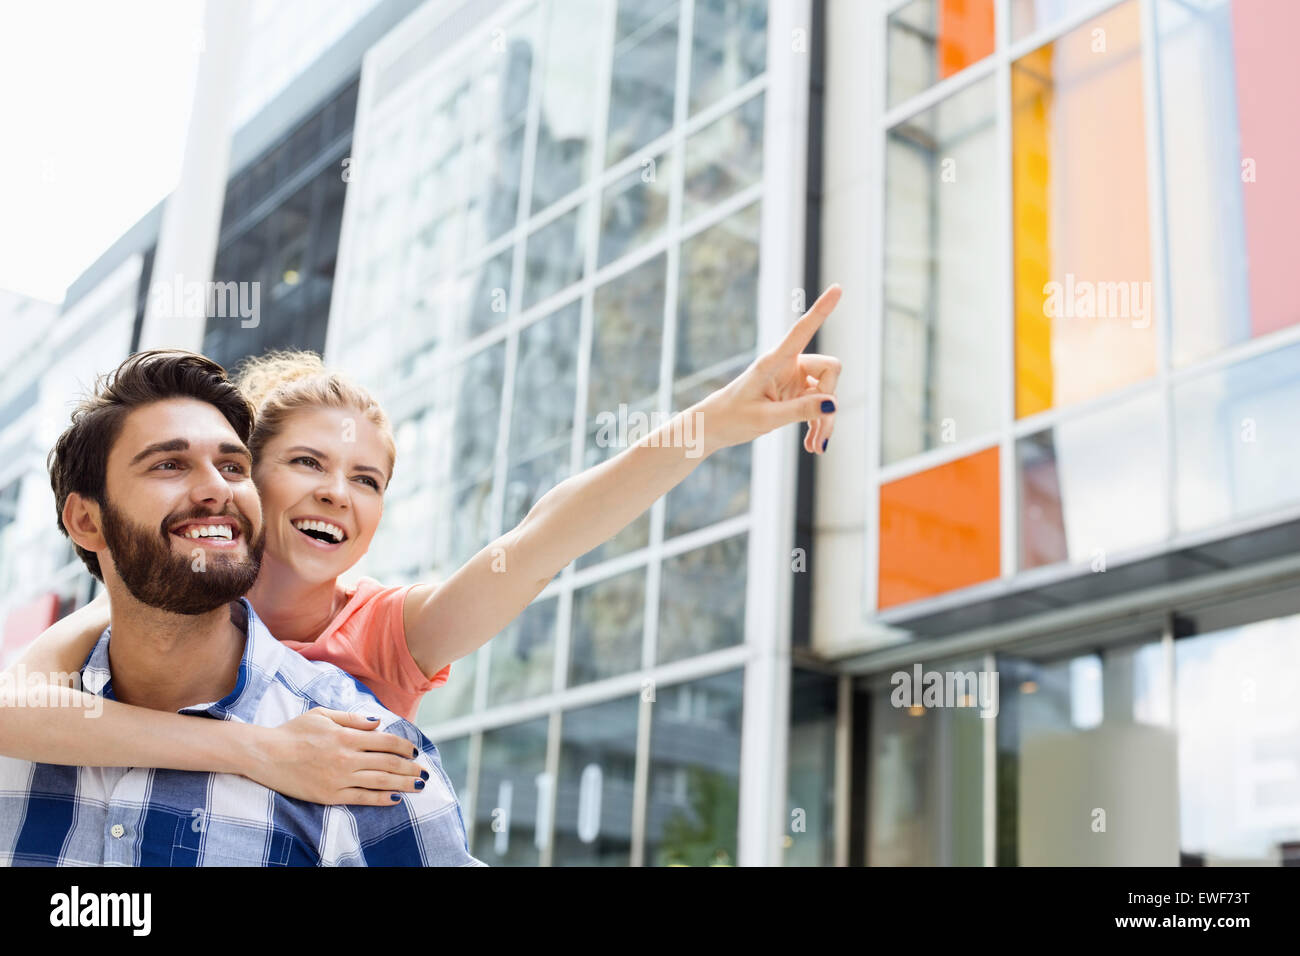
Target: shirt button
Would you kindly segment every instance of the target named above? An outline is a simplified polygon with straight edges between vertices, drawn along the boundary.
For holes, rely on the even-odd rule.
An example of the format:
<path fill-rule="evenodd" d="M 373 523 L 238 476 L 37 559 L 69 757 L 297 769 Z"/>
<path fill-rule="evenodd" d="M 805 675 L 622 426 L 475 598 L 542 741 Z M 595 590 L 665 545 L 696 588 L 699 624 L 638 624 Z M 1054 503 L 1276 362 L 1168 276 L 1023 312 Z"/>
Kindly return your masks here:
<path fill-rule="evenodd" d="M 124 827 L 120 824 L 115 824 L 110 828 L 111 835 L 115 838 L 121 838 L 125 833 Z"/>

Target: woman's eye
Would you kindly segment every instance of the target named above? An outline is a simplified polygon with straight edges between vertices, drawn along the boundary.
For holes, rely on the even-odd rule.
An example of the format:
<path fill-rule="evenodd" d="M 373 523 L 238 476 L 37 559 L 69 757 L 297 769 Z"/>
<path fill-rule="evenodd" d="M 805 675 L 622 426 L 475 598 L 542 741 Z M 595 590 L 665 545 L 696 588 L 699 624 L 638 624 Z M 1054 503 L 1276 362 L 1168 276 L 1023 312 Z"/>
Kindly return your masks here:
<path fill-rule="evenodd" d="M 359 476 L 358 480 L 366 483 L 373 489 L 377 491 L 380 489 L 376 480 L 368 476 Z"/>
<path fill-rule="evenodd" d="M 294 459 L 293 459 L 291 463 L 303 463 L 314 468 L 319 468 L 319 464 L 314 458 L 307 456 L 300 456 Z"/>

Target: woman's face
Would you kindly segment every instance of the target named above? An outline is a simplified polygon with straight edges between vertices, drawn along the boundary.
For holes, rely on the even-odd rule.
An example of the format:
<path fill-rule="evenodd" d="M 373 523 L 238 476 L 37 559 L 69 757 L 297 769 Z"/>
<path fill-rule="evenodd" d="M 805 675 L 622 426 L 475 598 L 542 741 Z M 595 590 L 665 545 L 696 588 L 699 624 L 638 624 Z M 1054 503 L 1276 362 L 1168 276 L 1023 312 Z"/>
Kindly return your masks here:
<path fill-rule="evenodd" d="M 266 553 L 308 582 L 319 583 L 334 579 L 351 567 L 367 552 L 382 515 L 383 493 L 389 478 L 389 460 L 378 428 L 357 410 L 314 408 L 293 412 L 278 435 L 265 444 L 253 474 L 261 499 L 266 530 Z"/>

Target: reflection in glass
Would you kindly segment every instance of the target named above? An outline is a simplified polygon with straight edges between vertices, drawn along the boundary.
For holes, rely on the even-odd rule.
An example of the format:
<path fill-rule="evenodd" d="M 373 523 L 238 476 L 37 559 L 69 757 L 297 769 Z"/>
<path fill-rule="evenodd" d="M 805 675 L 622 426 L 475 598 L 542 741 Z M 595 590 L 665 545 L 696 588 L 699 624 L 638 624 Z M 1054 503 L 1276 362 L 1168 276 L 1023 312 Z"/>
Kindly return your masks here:
<path fill-rule="evenodd" d="M 505 342 L 500 342 L 476 353 L 455 370 L 459 379 L 455 403 L 455 424 L 451 448 L 455 479 L 462 480 L 486 476 L 492 473 L 497 438 L 503 382 Z"/>
<path fill-rule="evenodd" d="M 1023 438 L 1017 444 L 1020 521 L 1020 567 L 1025 569 L 1064 561 L 1102 563 L 1114 552 L 1156 542 L 1168 535 L 1166 483 L 1160 397 L 1153 391 L 1141 397 L 1112 407 L 1063 421 L 1050 430 Z"/>
<path fill-rule="evenodd" d="M 1300 616 L 1288 616 L 1176 641 L 1175 646 L 1177 705 L 1179 800 L 1177 816 L 1184 862 L 1193 865 L 1293 865 L 1300 852 L 1300 707 L 1295 689 L 1300 680 Z"/>
<path fill-rule="evenodd" d="M 693 32 L 690 95 L 690 111 L 692 115 L 761 74 L 765 70 L 767 38 L 766 33 L 768 0 L 696 0 Z"/>
<path fill-rule="evenodd" d="M 630 861 L 635 762 L 640 698 L 633 696 L 563 713 L 559 777 L 556 800 L 554 865 L 605 866 L 629 866 Z"/>
<path fill-rule="evenodd" d="M 1090 398 L 1155 375 L 1157 324 L 1153 314 L 1146 166 L 1144 98 L 1138 3 L 1129 0 L 1016 61 L 1012 67 L 1012 146 L 1017 418 Z"/>
<path fill-rule="evenodd" d="M 504 250 L 472 269 L 462 277 L 458 290 L 467 300 L 464 305 L 468 338 L 473 338 L 503 321 L 509 308 L 510 288 L 513 248 L 508 246 Z"/>
<path fill-rule="evenodd" d="M 598 266 L 602 267 L 652 240 L 662 233 L 667 218 L 669 195 L 672 179 L 672 163 L 667 153 L 654 158 L 647 157 L 635 168 L 606 188 L 603 194 Z"/>
<path fill-rule="evenodd" d="M 761 177 L 764 118 L 764 97 L 761 93 L 693 135 L 686 143 L 685 182 L 683 221 L 687 222 L 702 212 L 759 181 Z"/>
<path fill-rule="evenodd" d="M 640 667 L 643 640 L 646 572 L 643 566 L 579 589 L 574 593 L 572 613 L 573 627 L 567 686 L 571 687 L 636 670 Z"/>
<path fill-rule="evenodd" d="M 645 857 L 647 865 L 737 865 L 740 741 L 743 671 L 739 670 L 657 689 L 657 698 L 651 710 L 650 762 Z"/>
<path fill-rule="evenodd" d="M 999 656 L 1000 712 L 997 720 L 998 782 L 998 865 L 1177 865 L 1177 741 L 1171 729 L 1172 690 L 1167 658 L 1157 636 L 1101 652 L 1043 662 Z M 1071 825 L 1078 818 L 1087 821 L 1083 828 Z"/>
<path fill-rule="evenodd" d="M 662 567 L 660 611 L 656 663 L 663 664 L 741 644 L 744 638 L 747 556 L 747 535 L 741 534 L 665 559 Z"/>
<path fill-rule="evenodd" d="M 791 702 L 788 751 L 786 815 L 793 823 L 796 811 L 801 812 L 804 825 L 800 830 L 790 827 L 783 844 L 782 866 L 834 866 L 834 850 L 838 681 L 835 676 L 794 668 L 791 678 Z"/>
<path fill-rule="evenodd" d="M 890 15 L 887 28 L 888 64 L 888 103 L 892 107 L 991 54 L 994 48 L 994 0 L 912 0 Z"/>
<path fill-rule="evenodd" d="M 667 257 L 662 253 L 596 289 L 593 304 L 593 332 L 587 405 L 589 428 L 594 427 L 599 413 L 617 414 L 619 403 L 633 403 L 656 395 L 659 383 Z"/>
<path fill-rule="evenodd" d="M 1287 111 L 1291 92 L 1300 86 L 1300 60 L 1294 56 L 1294 37 L 1300 29 L 1300 6 L 1289 4 L 1262 5 L 1243 0 L 1194 5 L 1164 1 L 1156 5 L 1168 245 L 1173 332 L 1172 362 L 1182 366 L 1235 344 L 1300 322 L 1300 303 L 1294 293 L 1294 228 L 1300 216 L 1300 194 L 1286 177 L 1267 177 L 1263 170 L 1289 167 L 1300 145 L 1294 123 L 1277 123 L 1278 111 Z"/>
<path fill-rule="evenodd" d="M 584 209 L 581 205 L 539 229 L 528 237 L 526 249 L 523 310 L 526 310 L 582 278 L 585 252 Z"/>
<path fill-rule="evenodd" d="M 1181 532 L 1205 528 L 1300 501 L 1300 417 L 1300 344 L 1253 358 L 1176 385 L 1173 391 L 1178 527 Z"/>
<path fill-rule="evenodd" d="M 869 808 L 867 862 L 869 866 L 978 866 L 983 861 L 983 766 L 980 758 L 985 721 L 979 714 L 979 660 L 944 662 L 941 666 L 924 668 L 954 675 L 953 688 L 957 689 L 957 675 L 961 675 L 963 692 L 974 688 L 975 706 L 930 707 L 910 706 L 908 692 L 918 693 L 921 689 L 881 679 L 871 693 L 869 728 Z M 899 668 L 906 677 L 912 677 L 913 668 Z M 900 695 L 903 706 L 895 706 L 895 695 Z"/>
<path fill-rule="evenodd" d="M 474 856 L 491 866 L 537 866 L 540 862 L 540 848 L 536 845 L 540 791 L 546 792 L 544 779 L 539 788 L 539 777 L 544 777 L 548 719 L 543 717 L 528 722 L 482 732 L 479 792 L 476 797 L 474 835 L 470 851 Z"/>
<path fill-rule="evenodd" d="M 655 2 L 649 6 L 638 0 L 620 0 L 617 21 L 610 94 L 606 165 L 613 165 L 668 131 L 672 127 L 675 90 L 679 4 Z"/>
<path fill-rule="evenodd" d="M 488 706 L 497 706 L 546 694 L 552 689 L 557 600 L 552 598 L 535 601 L 487 645 L 490 651 L 488 698 Z"/>
<path fill-rule="evenodd" d="M 675 378 L 679 379 L 733 357 L 750 355 L 756 344 L 760 212 L 761 202 L 755 202 L 726 219 L 686 240 L 682 245 L 676 352 Z"/>
<path fill-rule="evenodd" d="M 576 384 L 576 354 L 581 303 L 576 301 L 535 322 L 519 332 L 511 422 L 510 454 L 521 458 L 560 439 L 567 449 L 573 421 Z"/>
<path fill-rule="evenodd" d="M 531 210 L 536 213 L 578 187 L 584 179 L 592 131 L 596 83 L 596 60 L 589 51 L 599 43 L 596 32 L 601 20 L 601 4 L 596 0 L 567 0 L 549 5 L 551 19 L 546 34 L 545 75 L 542 81 L 542 100 L 537 137 Z"/>
<path fill-rule="evenodd" d="M 998 260 L 997 167 L 993 78 L 986 79 L 889 130 L 886 151 L 886 241 L 884 281 L 882 459 L 887 464 L 953 441 L 975 437 L 997 428 L 1000 408 L 998 392 L 988 386 L 999 374 Z"/>

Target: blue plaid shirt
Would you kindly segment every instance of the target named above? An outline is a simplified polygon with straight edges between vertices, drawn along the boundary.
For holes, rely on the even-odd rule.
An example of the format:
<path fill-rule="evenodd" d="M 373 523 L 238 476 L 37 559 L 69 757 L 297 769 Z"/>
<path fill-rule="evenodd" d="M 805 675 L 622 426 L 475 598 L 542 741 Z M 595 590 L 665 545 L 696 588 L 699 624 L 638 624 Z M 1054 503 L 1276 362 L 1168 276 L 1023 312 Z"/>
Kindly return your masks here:
<path fill-rule="evenodd" d="M 95 768 L 37 764 L 0 756 L 0 865 L 235 866 L 294 866 L 298 865 L 485 866 L 470 854 L 461 810 L 436 748 L 414 725 L 384 709 L 366 687 L 334 665 L 309 661 L 274 639 L 246 601 L 248 635 L 234 690 L 221 701 L 185 707 L 178 712 L 273 727 L 318 706 L 380 717 L 380 730 L 410 739 L 430 777 L 422 791 L 402 794 L 400 804 L 385 807 L 327 806 L 291 799 L 239 775 L 140 768 Z M 82 690 L 113 699 L 106 629 L 82 669 Z"/>

